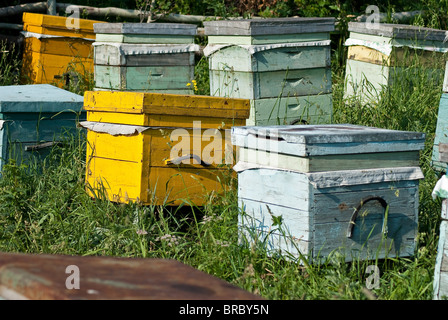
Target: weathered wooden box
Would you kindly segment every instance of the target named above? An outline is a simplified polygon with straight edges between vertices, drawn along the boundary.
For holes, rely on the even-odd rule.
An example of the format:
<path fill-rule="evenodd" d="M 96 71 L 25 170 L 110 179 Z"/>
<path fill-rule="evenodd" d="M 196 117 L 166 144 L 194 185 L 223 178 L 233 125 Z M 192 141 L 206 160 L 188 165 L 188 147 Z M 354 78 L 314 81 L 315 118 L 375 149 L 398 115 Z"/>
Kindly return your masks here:
<path fill-rule="evenodd" d="M 87 121 L 80 124 L 88 129 L 87 136 L 88 143 L 86 180 L 93 190 L 105 190 L 109 201 L 124 202 L 134 201 L 146 204 L 155 204 L 178 205 L 182 203 L 202 205 L 208 194 L 212 192 L 220 193 L 225 190 L 224 180 L 232 175 L 229 165 L 234 165 L 233 150 L 230 141 L 230 127 L 243 125 L 249 114 L 249 100 L 203 96 L 109 91 L 85 92 L 84 107 L 87 111 Z"/>
<path fill-rule="evenodd" d="M 415 72 L 415 66 L 428 69 L 428 71 L 443 69 L 444 65 L 444 59 L 443 55 L 448 49 L 448 44 L 444 42 L 445 36 L 445 31 L 408 25 L 396 24 L 378 24 L 376 29 L 369 24 L 357 22 L 349 22 L 350 35 L 345 44 L 348 48 L 348 53 L 346 65 L 345 88 L 345 97 L 360 97 L 364 102 L 376 101 L 383 88 L 392 84 L 396 78 L 406 73 Z"/>
<path fill-rule="evenodd" d="M 354 259 L 371 259 L 395 256 L 410 256 L 414 253 L 417 231 L 419 198 L 418 193 L 419 179 L 424 178 L 419 166 L 419 150 L 423 149 L 425 136 L 421 133 L 397 131 L 351 125 L 299 125 L 297 126 L 238 127 L 232 128 L 232 143 L 239 147 L 238 162 L 234 168 L 238 173 L 238 197 L 242 213 L 239 218 L 240 237 L 242 241 L 264 245 L 270 253 L 280 252 L 286 256 L 298 258 L 302 255 L 311 261 L 318 261 L 337 251 L 345 256 L 346 261 Z"/>
<path fill-rule="evenodd" d="M 32 154 L 38 156 L 45 153 L 55 142 L 62 141 L 65 134 L 71 130 L 73 134 L 79 120 L 85 120 L 85 114 L 82 110 L 83 104 L 83 97 L 48 84 L 34 85 L 4 86 L 0 88 L 0 148 L 1 152 L 0 171 L 7 160 L 14 159 L 20 163 L 28 158 Z"/>
<path fill-rule="evenodd" d="M 266 19 L 219 21 L 204 21 L 205 32 L 209 40 L 204 52 L 209 58 L 210 80 L 211 95 L 251 99 L 251 113 L 247 125 L 287 124 L 299 122 L 322 123 L 331 121 L 332 111 L 331 86 L 330 35 L 334 28 L 334 18 L 284 18 L 280 19 Z"/>
<path fill-rule="evenodd" d="M 197 29 L 196 25 L 156 23 L 147 24 L 137 23 L 112 23 L 106 27 L 100 24 L 93 26 L 96 33 L 96 41 L 94 45 L 95 79 L 97 90 L 144 91 L 183 94 L 191 94 L 194 92 L 186 85 L 194 78 L 195 54 L 199 49 L 198 45 L 194 44 L 194 38 Z"/>
<path fill-rule="evenodd" d="M 439 229 L 440 230 L 439 239 L 434 271 L 433 290 L 433 300 L 446 300 L 448 297 L 448 270 L 447 266 L 448 252 L 447 240 L 448 232 L 448 210 L 447 199 L 443 199 L 442 203 L 441 214 L 441 221 Z"/>
<path fill-rule="evenodd" d="M 36 84 L 52 84 L 62 87 L 65 83 L 64 74 L 71 71 L 87 78 L 93 73 L 93 55 L 92 44 L 95 38 L 93 30 L 93 24 L 102 22 L 100 21 L 71 18 L 41 14 L 31 13 L 23 13 L 23 33 L 25 37 L 23 57 L 22 77 L 27 83 Z"/>
<path fill-rule="evenodd" d="M 448 100 L 448 93 L 444 92 L 441 97 L 438 111 L 437 124 L 433 148 L 432 159 L 431 163 L 433 168 L 440 172 L 446 172 L 448 160 Z"/>
<path fill-rule="evenodd" d="M 439 104 L 437 122 L 431 162 L 431 166 L 438 172 L 446 172 L 448 160 L 448 95 L 448 68 L 445 66 L 445 75 L 443 85 L 443 92 Z M 448 65 L 448 61 L 446 65 Z"/>
<path fill-rule="evenodd" d="M 152 300 L 219 300 L 223 299 L 240 300 L 263 300 L 260 296 L 251 293 L 220 279 L 173 259 L 108 257 L 104 256 L 88 256 L 12 253 L 1 252 L 0 257 L 0 300 Z M 176 308 L 175 315 L 180 312 Z"/>

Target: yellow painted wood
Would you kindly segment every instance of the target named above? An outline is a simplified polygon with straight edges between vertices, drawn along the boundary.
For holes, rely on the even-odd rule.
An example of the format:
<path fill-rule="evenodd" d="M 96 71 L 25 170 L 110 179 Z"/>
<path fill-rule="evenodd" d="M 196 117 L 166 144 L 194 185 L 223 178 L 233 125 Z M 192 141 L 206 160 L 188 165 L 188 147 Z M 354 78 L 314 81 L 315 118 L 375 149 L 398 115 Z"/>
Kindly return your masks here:
<path fill-rule="evenodd" d="M 38 39 L 34 37 L 25 38 L 24 46 L 24 50 L 29 51 L 42 53 L 76 57 L 89 58 L 93 59 L 93 51 L 92 42 L 88 40 L 80 39 L 56 38 L 44 38 Z"/>
<path fill-rule="evenodd" d="M 84 107 L 87 111 L 87 120 L 105 123 L 143 126 L 148 128 L 140 133 L 129 135 L 113 135 L 106 133 L 88 131 L 88 138 L 86 182 L 94 189 L 98 189 L 107 180 L 105 195 L 111 201 L 122 202 L 137 201 L 147 204 L 164 204 L 168 201 L 171 205 L 177 205 L 188 198 L 197 205 L 202 205 L 206 194 L 212 192 L 221 192 L 223 188 L 221 182 L 228 173 L 230 166 L 235 164 L 235 149 L 231 143 L 230 127 L 244 125 L 249 115 L 250 103 L 248 99 L 234 99 L 217 97 L 135 92 L 89 91 L 84 94 Z M 179 164 L 174 160 L 187 155 L 195 155 L 200 161 L 192 159 Z"/>
<path fill-rule="evenodd" d="M 349 46 L 348 51 L 348 59 L 372 63 L 374 64 L 388 66 L 406 66 L 415 65 L 417 60 L 419 64 L 433 66 L 436 60 L 443 59 L 443 54 L 435 52 L 406 48 L 408 47 L 393 47 L 391 54 L 389 55 L 384 54 L 374 49 L 363 46 Z"/>
<path fill-rule="evenodd" d="M 193 122 L 199 119 L 196 117 L 169 115 L 138 114 L 128 113 L 98 112 L 92 111 L 87 113 L 87 121 L 110 123 L 136 125 L 140 126 L 169 127 L 191 127 Z M 229 129 L 234 126 L 241 126 L 245 124 L 245 119 L 237 119 L 208 118 L 206 122 L 201 122 L 201 127 L 204 128 Z"/>
<path fill-rule="evenodd" d="M 218 97 L 154 93 L 132 92 L 108 91 L 87 91 L 84 95 L 84 108 L 88 111 L 98 111 L 124 113 L 145 114 L 154 114 L 173 115 L 193 117 L 208 117 L 225 119 L 242 118 L 246 119 L 249 115 L 250 107 L 250 101 L 247 99 L 237 99 Z"/>
<path fill-rule="evenodd" d="M 23 57 L 22 76 L 25 82 L 33 84 L 59 84 L 60 88 L 63 84 L 63 80 L 59 80 L 55 79 L 55 76 L 61 75 L 69 69 L 77 72 L 82 75 L 87 75 L 93 72 L 93 59 L 49 54 L 43 54 L 31 51 L 24 51 Z"/>
<path fill-rule="evenodd" d="M 24 31 L 26 31 L 49 35 L 54 35 L 68 37 L 85 38 L 95 40 L 95 34 L 93 30 L 93 23 L 104 23 L 104 21 L 91 20 L 85 19 L 78 19 L 70 17 L 56 16 L 42 14 L 30 13 L 27 12 L 23 14 Z M 74 28 L 71 26 L 77 26 Z"/>
<path fill-rule="evenodd" d="M 171 203 L 179 204 L 182 198 L 189 197 L 194 199 L 196 205 L 201 205 L 202 198 L 209 192 L 214 191 L 219 192 L 222 188 L 220 183 L 227 171 L 222 165 L 229 159 L 225 152 L 234 152 L 230 142 L 230 132 L 225 133 L 224 130 L 219 130 L 222 139 L 216 143 L 212 153 L 210 145 L 215 134 L 215 130 L 201 130 L 199 134 L 187 129 L 184 137 L 190 139 L 191 150 L 186 150 L 190 153 L 200 155 L 203 161 L 210 164 L 209 166 L 198 164 L 192 159 L 189 164 L 175 164 L 167 165 L 165 160 L 172 159 L 179 142 L 177 138 L 173 140 L 172 133 L 174 129 L 170 129 L 149 129 L 139 134 L 128 136 L 113 136 L 109 134 L 88 131 L 87 136 L 88 143 L 87 154 L 86 180 L 89 186 L 88 190 L 93 197 L 93 190 L 102 190 L 103 186 L 109 200 L 119 202 L 139 201 L 148 204 L 164 204 L 166 200 Z M 222 159 L 222 163 L 213 163 L 215 155 Z M 154 203 L 152 198 L 155 194 L 158 200 Z M 183 155 L 182 149 L 177 155 Z"/>

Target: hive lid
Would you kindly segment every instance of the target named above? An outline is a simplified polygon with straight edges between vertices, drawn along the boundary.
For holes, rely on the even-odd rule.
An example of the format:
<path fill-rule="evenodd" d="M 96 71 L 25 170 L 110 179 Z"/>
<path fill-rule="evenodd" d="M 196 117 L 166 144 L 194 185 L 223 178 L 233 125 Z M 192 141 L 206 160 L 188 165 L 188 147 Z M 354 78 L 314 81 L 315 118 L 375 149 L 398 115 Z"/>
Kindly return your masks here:
<path fill-rule="evenodd" d="M 180 115 L 178 116 L 197 117 L 231 118 L 248 119 L 250 110 L 250 101 L 247 99 L 239 99 L 193 95 L 186 95 L 155 93 L 139 92 L 100 91 L 87 91 L 84 95 L 84 109 L 88 111 L 143 114 Z"/>
<path fill-rule="evenodd" d="M 93 28 L 95 33 L 104 34 L 136 34 L 159 35 L 181 35 L 192 36 L 196 35 L 197 31 L 197 25 L 187 24 L 163 23 L 108 23 L 107 25 L 101 24 L 94 24 Z"/>
<path fill-rule="evenodd" d="M 108 24 L 103 21 L 83 19 L 73 18 L 72 17 L 54 16 L 45 14 L 33 13 L 25 12 L 22 17 L 25 31 L 33 31 L 27 28 L 32 26 L 36 27 L 40 27 L 54 29 L 62 29 L 68 31 L 75 32 L 84 32 L 93 33 L 93 24 Z M 74 19 L 77 22 L 74 25 Z"/>
<path fill-rule="evenodd" d="M 78 112 L 82 110 L 83 100 L 82 96 L 75 94 L 48 84 L 38 84 L 36 85 L 28 85 L 6 86 L 0 87 L 0 112 L 5 113 L 18 112 L 22 113 L 27 112 L 27 113 L 54 112 L 70 112 L 74 111 Z"/>
<path fill-rule="evenodd" d="M 361 33 L 392 38 L 397 39 L 417 40 L 434 41 L 438 41 L 443 42 L 446 36 L 446 31 L 437 29 L 428 28 L 410 25 L 398 24 L 388 24 L 382 23 L 378 24 L 376 28 L 372 28 L 370 24 L 363 22 L 349 22 L 348 26 L 348 30 L 351 32 Z"/>
<path fill-rule="evenodd" d="M 346 154 L 407 151 L 420 150 L 424 148 L 425 137 L 424 133 L 393 130 L 347 124 L 333 124 L 329 125 L 302 125 L 280 126 L 258 126 L 232 127 L 232 143 L 238 146 L 251 149 L 265 150 L 305 157 L 315 155 Z"/>
<path fill-rule="evenodd" d="M 335 18 L 320 18 L 303 17 L 299 18 L 283 18 L 261 19 L 222 20 L 218 21 L 203 21 L 205 35 L 233 35 L 250 36 L 263 35 L 286 34 L 317 33 L 334 31 L 335 27 Z"/>

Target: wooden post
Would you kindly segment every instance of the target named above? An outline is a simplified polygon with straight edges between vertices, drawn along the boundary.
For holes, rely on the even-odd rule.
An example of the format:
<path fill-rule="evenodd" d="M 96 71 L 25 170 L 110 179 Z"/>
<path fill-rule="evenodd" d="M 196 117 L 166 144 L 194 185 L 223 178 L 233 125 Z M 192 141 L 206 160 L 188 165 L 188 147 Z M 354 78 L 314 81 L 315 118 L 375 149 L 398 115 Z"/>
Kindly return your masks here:
<path fill-rule="evenodd" d="M 57 10 L 56 0 L 47 0 L 47 13 L 50 15 L 56 15 L 56 8 Z"/>

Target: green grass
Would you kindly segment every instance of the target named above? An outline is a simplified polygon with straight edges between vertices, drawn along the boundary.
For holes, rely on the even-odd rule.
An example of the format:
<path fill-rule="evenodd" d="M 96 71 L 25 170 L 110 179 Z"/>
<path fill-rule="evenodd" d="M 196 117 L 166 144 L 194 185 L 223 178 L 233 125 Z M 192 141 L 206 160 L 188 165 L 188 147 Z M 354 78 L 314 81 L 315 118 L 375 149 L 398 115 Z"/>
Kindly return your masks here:
<path fill-rule="evenodd" d="M 421 155 L 421 166 L 426 178 L 421 182 L 420 193 L 418 245 L 414 256 L 407 258 L 390 258 L 378 261 L 356 261 L 348 263 L 336 253 L 320 264 L 301 265 L 277 256 L 269 257 L 263 248 L 238 244 L 237 220 L 239 212 L 235 187 L 223 196 L 210 195 L 208 203 L 202 208 L 150 206 L 135 204 L 117 204 L 87 196 L 84 179 L 86 140 L 82 132 L 68 134 L 64 143 L 53 148 L 43 162 L 29 162 L 26 166 L 11 162 L 5 165 L 0 182 L 0 251 L 13 252 L 158 258 L 170 258 L 178 260 L 269 299 L 366 299 L 374 297 L 381 299 L 431 299 L 435 257 L 437 253 L 440 201 L 431 199 L 431 191 L 438 177 L 430 166 L 431 155 L 442 83 L 440 78 L 427 76 L 427 72 L 414 73 L 412 77 L 402 77 L 382 92 L 379 102 L 368 105 L 362 104 L 359 99 L 344 99 L 344 68 L 333 68 L 334 122 L 360 124 L 385 128 L 425 132 L 427 136 L 426 148 Z M 381 270 L 379 288 L 366 291 L 367 267 L 374 264 Z M 207 62 L 201 59 L 197 73 L 201 92 L 207 93 Z M 95 190 L 99 195 L 104 190 Z"/>

